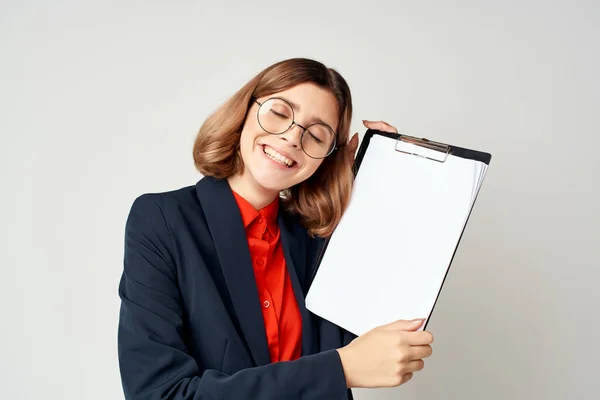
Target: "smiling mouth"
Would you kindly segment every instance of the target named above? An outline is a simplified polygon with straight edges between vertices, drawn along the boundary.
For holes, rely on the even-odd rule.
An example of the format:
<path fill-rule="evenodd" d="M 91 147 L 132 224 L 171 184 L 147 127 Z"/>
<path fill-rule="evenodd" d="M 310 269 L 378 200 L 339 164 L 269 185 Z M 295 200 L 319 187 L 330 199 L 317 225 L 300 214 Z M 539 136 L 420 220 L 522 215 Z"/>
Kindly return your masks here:
<path fill-rule="evenodd" d="M 295 161 L 288 158 L 282 155 L 277 152 L 272 148 L 266 145 L 263 145 L 262 148 L 263 153 L 268 157 L 274 161 L 275 161 L 287 167 L 288 168 L 292 168 L 296 163 Z"/>

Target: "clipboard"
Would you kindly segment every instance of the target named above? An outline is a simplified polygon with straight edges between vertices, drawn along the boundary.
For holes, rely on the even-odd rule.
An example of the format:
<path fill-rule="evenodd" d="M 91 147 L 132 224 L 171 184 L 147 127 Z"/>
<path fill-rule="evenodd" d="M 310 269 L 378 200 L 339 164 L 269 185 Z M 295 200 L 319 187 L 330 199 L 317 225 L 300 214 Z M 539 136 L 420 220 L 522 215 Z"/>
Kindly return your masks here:
<path fill-rule="evenodd" d="M 426 318 L 420 329 L 426 329 L 448 274 L 479 193 L 492 157 L 489 153 L 413 136 L 369 129 L 365 134 L 354 163 L 355 182 L 350 203 L 333 235 L 323 242 L 305 301 L 308 310 L 358 336 L 376 327 L 401 319 Z"/>

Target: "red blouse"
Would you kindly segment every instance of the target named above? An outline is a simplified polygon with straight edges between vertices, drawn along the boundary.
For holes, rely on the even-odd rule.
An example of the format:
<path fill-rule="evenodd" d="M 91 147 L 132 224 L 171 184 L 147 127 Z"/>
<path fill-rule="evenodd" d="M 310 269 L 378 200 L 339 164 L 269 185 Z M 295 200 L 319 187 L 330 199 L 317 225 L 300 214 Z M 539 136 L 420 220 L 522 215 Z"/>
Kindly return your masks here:
<path fill-rule="evenodd" d="M 280 238 L 280 233 L 277 219 L 279 204 L 278 197 L 270 204 L 258 211 L 249 203 L 237 193 L 233 192 L 241 213 L 254 270 L 254 274 L 258 290 L 269 349 L 272 362 L 283 361 L 289 361 L 299 358 L 301 353 L 302 321 L 287 269 Z"/>

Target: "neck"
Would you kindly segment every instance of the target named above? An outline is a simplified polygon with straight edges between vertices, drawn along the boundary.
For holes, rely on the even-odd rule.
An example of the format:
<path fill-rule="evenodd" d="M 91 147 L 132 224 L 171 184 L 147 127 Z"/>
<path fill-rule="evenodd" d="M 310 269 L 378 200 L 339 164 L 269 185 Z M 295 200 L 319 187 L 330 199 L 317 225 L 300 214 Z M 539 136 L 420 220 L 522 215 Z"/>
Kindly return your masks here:
<path fill-rule="evenodd" d="M 262 187 L 245 171 L 245 173 L 233 175 L 227 179 L 232 190 L 233 190 L 241 196 L 253 206 L 256 210 L 260 210 L 275 200 L 279 195 L 278 191 L 269 190 Z"/>

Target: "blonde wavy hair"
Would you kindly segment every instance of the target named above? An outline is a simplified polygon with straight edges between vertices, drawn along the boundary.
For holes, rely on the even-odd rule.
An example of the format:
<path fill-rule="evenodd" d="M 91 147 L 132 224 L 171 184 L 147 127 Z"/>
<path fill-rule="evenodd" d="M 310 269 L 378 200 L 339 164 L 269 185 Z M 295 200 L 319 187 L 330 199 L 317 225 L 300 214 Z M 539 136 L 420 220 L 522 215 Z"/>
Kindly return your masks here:
<path fill-rule="evenodd" d="M 194 164 L 202 175 L 223 179 L 243 171 L 243 164 L 239 150 L 240 135 L 253 99 L 283 91 L 302 83 L 312 83 L 330 91 L 337 99 L 339 114 L 337 134 L 338 149 L 326 158 L 312 176 L 281 193 L 282 203 L 288 212 L 299 217 L 302 224 L 311 236 L 329 237 L 337 226 L 349 202 L 353 182 L 352 155 L 345 149 L 349 139 L 349 131 L 352 115 L 352 107 L 351 92 L 344 78 L 336 71 L 315 60 L 300 58 L 293 58 L 276 63 L 263 70 L 247 83 L 219 108 L 207 118 L 199 130 L 194 142 L 193 151 Z"/>

